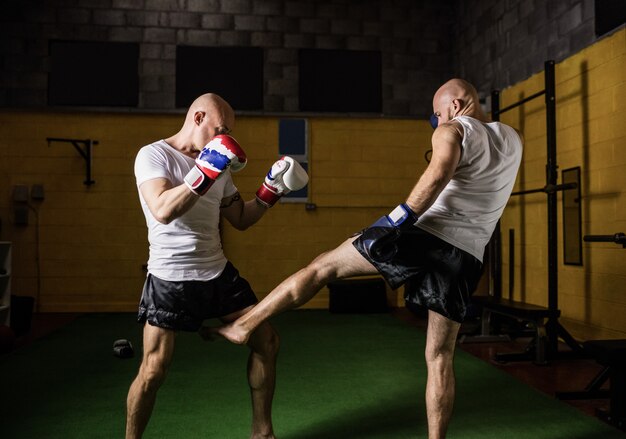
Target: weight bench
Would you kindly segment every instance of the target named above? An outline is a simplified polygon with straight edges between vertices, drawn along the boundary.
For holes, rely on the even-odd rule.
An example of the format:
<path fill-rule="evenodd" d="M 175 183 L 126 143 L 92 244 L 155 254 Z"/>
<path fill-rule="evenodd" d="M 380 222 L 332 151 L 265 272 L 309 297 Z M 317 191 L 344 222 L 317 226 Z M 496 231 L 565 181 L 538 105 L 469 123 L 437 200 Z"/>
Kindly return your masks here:
<path fill-rule="evenodd" d="M 534 305 L 503 298 L 496 298 L 492 296 L 479 296 L 472 296 L 472 303 L 482 308 L 481 336 L 490 336 L 490 317 L 492 313 L 500 314 L 520 320 L 530 322 L 534 329 L 534 337 L 524 352 L 518 353 L 496 354 L 494 359 L 501 362 L 533 359 L 534 363 L 541 365 L 547 364 L 547 358 L 548 336 L 545 324 L 546 319 L 557 318 L 560 316 L 560 310 L 551 310 L 545 307 Z"/>
<path fill-rule="evenodd" d="M 610 398 L 610 407 L 608 412 L 598 409 L 598 416 L 616 427 L 626 431 L 626 339 L 617 339 L 615 340 L 594 340 L 583 342 L 583 348 L 586 354 L 605 368 L 589 383 L 583 391 L 563 392 L 556 392 L 556 398 L 573 400 L 580 399 L 597 399 Z M 607 390 L 600 387 L 609 379 L 611 387 Z"/>

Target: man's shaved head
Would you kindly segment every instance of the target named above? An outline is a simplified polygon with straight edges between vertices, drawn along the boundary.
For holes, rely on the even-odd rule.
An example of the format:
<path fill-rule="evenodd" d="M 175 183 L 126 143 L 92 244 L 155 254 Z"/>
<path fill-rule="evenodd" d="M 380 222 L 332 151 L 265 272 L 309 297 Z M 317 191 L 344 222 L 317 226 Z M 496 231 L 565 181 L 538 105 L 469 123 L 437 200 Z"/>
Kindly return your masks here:
<path fill-rule="evenodd" d="M 195 112 L 201 112 L 213 114 L 219 118 L 222 119 L 225 125 L 232 129 L 234 118 L 234 112 L 231 106 L 222 98 L 218 95 L 213 93 L 206 93 L 195 99 L 188 110 L 186 120 L 193 122 Z"/>
<path fill-rule="evenodd" d="M 454 78 L 443 84 L 435 94 L 433 101 L 446 98 L 450 100 L 457 99 L 461 99 L 466 102 L 470 100 L 477 102 L 479 101 L 478 93 L 472 84 L 462 79 Z"/>
<path fill-rule="evenodd" d="M 228 134 L 233 130 L 235 122 L 235 114 L 233 109 L 223 98 L 216 94 L 212 93 L 206 93 L 198 97 L 193 101 L 188 110 L 183 125 L 178 133 L 171 137 L 165 140 L 171 145 L 190 156 L 195 157 L 206 144 L 215 136 L 221 134 Z"/>
<path fill-rule="evenodd" d="M 441 122 L 446 122 L 457 116 L 464 115 L 473 117 L 483 121 L 487 119 L 480 106 L 478 93 L 474 86 L 465 80 L 459 78 L 455 78 L 446 82 L 438 89 L 433 98 L 433 109 L 435 114 Z"/>

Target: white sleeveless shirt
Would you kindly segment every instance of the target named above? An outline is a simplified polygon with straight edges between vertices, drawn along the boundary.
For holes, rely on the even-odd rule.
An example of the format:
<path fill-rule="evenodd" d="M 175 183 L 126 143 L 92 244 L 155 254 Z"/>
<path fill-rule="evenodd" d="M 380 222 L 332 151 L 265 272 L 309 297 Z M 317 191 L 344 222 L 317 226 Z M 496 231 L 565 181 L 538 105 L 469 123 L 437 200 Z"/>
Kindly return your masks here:
<path fill-rule="evenodd" d="M 220 275 L 226 265 L 227 261 L 222 249 L 219 231 L 220 207 L 221 200 L 236 193 L 236 189 L 229 170 L 219 177 L 205 195 L 201 197 L 190 210 L 168 224 L 162 224 L 154 218 L 140 192 L 139 197 L 148 227 L 149 253 L 148 272 L 161 279 L 169 281 L 210 280 Z M 194 159 L 183 154 L 169 145 L 163 140 L 144 146 L 137 154 L 134 168 L 137 186 L 150 179 L 161 178 L 167 179 L 175 186 L 181 185 L 185 176 L 195 164 Z"/>
<path fill-rule="evenodd" d="M 454 119 L 462 125 L 464 130 L 461 157 L 454 175 L 434 203 L 419 219 L 416 226 L 469 253 L 482 262 L 485 248 L 492 234 L 510 196 L 521 160 L 523 148 L 521 138 L 513 128 L 499 122 L 484 123 L 467 116 L 461 116 Z"/>

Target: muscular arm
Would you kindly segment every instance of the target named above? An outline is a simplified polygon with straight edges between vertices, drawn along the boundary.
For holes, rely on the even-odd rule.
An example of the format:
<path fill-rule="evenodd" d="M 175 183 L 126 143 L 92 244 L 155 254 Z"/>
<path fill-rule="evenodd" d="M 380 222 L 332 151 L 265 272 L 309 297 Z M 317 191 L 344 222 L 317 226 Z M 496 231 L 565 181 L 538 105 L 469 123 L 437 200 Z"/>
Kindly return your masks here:
<path fill-rule="evenodd" d="M 239 230 L 244 230 L 256 223 L 265 213 L 269 209 L 263 206 L 254 199 L 244 202 L 238 192 L 231 196 L 224 198 L 222 201 L 220 210 L 223 217 L 227 219 L 232 226 Z"/>
<path fill-rule="evenodd" d="M 146 181 L 139 186 L 139 190 L 147 204 L 150 211 L 156 220 L 166 225 L 189 210 L 197 201 L 199 197 L 187 188 L 184 184 L 174 187 L 168 179 L 162 178 L 157 178 Z"/>
<path fill-rule="evenodd" d="M 461 156 L 462 130 L 459 124 L 455 122 L 440 125 L 435 131 L 432 137 L 432 146 L 433 151 L 431 160 L 429 165 L 420 178 L 407 199 L 407 205 L 419 216 L 425 212 L 434 202 L 453 176 Z"/>

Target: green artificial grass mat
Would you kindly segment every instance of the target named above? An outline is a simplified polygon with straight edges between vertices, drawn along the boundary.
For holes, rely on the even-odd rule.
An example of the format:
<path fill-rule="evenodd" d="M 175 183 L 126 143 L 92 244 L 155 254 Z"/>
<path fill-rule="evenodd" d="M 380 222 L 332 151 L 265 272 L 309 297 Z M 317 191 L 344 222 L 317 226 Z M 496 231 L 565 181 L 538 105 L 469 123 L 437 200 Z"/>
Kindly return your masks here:
<path fill-rule="evenodd" d="M 275 433 L 279 439 L 398 439 L 427 437 L 424 397 L 425 379 L 424 332 L 386 314 L 331 314 L 327 311 L 295 310 L 277 317 L 272 322 L 282 337 L 273 414 Z M 0 358 L 0 439 L 63 438 L 122 438 L 124 434 L 126 394 L 139 366 L 141 346 L 141 329 L 133 314 L 87 314 L 46 337 Z M 182 333 L 178 336 L 174 360 L 167 379 L 161 390 L 144 438 L 193 438 L 246 439 L 250 434 L 251 410 L 246 376 L 247 348 L 223 341 L 205 342 L 196 334 Z M 447 438 L 480 439 L 602 439 L 625 438 L 623 433 L 559 401 L 528 387 L 505 373 L 462 351 L 456 351 L 457 399 Z M 112 355 L 112 343 L 119 338 L 130 339 L 137 354 L 133 359 L 120 359 Z"/>

